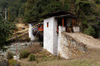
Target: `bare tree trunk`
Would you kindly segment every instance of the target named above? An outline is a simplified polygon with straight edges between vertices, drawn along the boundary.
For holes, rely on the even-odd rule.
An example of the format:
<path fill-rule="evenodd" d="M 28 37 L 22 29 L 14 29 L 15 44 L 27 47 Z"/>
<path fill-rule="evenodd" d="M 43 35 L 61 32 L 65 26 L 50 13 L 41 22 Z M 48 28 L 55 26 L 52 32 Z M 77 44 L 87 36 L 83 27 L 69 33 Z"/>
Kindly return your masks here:
<path fill-rule="evenodd" d="M 5 19 L 7 22 L 7 8 L 5 8 Z"/>

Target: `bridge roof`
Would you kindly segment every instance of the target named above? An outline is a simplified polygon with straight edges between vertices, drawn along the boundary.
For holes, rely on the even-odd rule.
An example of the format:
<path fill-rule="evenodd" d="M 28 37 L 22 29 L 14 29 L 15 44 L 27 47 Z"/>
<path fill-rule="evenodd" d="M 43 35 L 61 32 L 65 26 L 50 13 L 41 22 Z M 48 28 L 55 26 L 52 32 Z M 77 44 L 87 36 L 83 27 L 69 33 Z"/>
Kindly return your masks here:
<path fill-rule="evenodd" d="M 78 17 L 74 16 L 76 15 L 70 12 L 62 11 L 54 11 L 56 12 L 49 13 L 43 16 L 42 17 L 46 18 L 54 16 L 58 16 L 55 18 L 60 17 L 58 18 L 63 17 L 67 17 L 76 18 Z"/>

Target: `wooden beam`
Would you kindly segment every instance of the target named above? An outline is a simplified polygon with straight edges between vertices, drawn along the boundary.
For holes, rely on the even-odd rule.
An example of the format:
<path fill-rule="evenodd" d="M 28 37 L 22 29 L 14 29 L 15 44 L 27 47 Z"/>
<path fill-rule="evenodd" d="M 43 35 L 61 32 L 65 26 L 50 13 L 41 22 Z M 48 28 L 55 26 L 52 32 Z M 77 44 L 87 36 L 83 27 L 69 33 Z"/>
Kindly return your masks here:
<path fill-rule="evenodd" d="M 75 20 L 73 18 L 73 25 L 74 27 Z"/>
<path fill-rule="evenodd" d="M 62 18 L 62 26 L 64 26 L 64 18 Z"/>

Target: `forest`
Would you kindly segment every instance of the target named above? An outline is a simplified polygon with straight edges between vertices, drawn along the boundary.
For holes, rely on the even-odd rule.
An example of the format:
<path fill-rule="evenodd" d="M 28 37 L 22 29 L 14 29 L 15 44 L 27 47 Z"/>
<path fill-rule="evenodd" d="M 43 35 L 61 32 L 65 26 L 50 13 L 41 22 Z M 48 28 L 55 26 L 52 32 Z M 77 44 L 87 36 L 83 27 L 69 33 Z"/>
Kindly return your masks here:
<path fill-rule="evenodd" d="M 19 17 L 22 18 L 23 18 L 25 24 L 26 23 L 30 21 L 43 21 L 43 19 L 44 18 L 40 17 L 44 15 L 52 12 L 61 10 L 71 12 L 75 14 L 78 18 L 77 22 L 81 22 L 82 26 L 81 27 L 81 32 L 86 33 L 84 34 L 90 35 L 96 38 L 100 37 L 99 36 L 100 26 L 100 0 L 0 0 L 0 14 L 1 12 L 0 19 L 0 42 L 7 39 L 8 38 L 11 33 L 12 35 L 14 28 L 15 30 L 14 24 L 15 26 L 15 22 Z M 7 23 L 4 19 L 4 14 L 5 8 L 7 9 L 8 13 Z"/>

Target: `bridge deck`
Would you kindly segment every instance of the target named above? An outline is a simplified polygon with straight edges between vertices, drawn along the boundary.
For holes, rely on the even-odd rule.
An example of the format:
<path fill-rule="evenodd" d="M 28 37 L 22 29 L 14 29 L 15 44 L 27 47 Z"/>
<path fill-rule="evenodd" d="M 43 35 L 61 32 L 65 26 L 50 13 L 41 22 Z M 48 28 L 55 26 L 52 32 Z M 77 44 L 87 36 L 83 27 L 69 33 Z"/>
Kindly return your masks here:
<path fill-rule="evenodd" d="M 63 34 L 67 35 L 80 42 L 84 44 L 89 48 L 91 49 L 94 48 L 100 49 L 100 40 L 94 38 L 90 36 L 86 35 L 82 33 L 69 33 L 63 32 Z"/>

